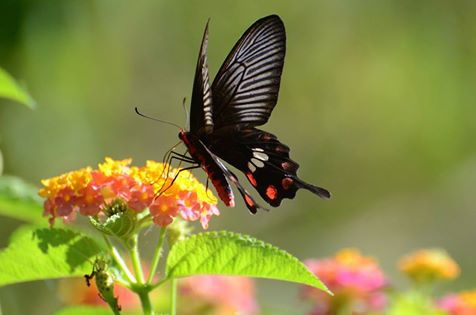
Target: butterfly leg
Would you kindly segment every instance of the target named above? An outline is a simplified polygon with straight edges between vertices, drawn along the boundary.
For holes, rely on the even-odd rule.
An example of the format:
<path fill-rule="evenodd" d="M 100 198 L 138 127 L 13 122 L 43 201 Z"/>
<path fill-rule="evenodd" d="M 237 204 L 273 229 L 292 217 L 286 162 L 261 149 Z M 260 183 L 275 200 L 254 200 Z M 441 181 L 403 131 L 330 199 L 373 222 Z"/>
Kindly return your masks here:
<path fill-rule="evenodd" d="M 191 163 L 196 163 L 195 159 L 192 158 L 184 154 L 181 154 L 174 151 L 171 151 L 170 163 L 171 162 L 175 159 L 181 161 Z"/>
<path fill-rule="evenodd" d="M 176 144 L 173 147 L 167 151 L 164 156 L 162 162 L 164 164 L 169 164 L 171 156 L 175 151 L 174 151 L 177 147 L 177 146 L 181 144 L 181 142 L 180 142 Z"/>
<path fill-rule="evenodd" d="M 172 151 L 170 155 L 170 157 L 167 163 L 167 169 L 166 176 L 168 177 L 170 169 L 171 169 L 173 161 L 175 160 L 179 161 L 177 168 L 181 168 L 180 167 L 183 161 L 184 162 L 194 165 L 198 163 L 193 159 L 185 155 Z"/>
<path fill-rule="evenodd" d="M 166 165 L 163 170 L 159 178 L 163 178 L 164 174 L 168 174 L 168 173 L 170 169 L 171 158 L 174 153 L 177 153 L 173 150 L 175 150 L 177 146 L 181 144 L 181 142 L 179 142 L 176 144 L 164 154 L 164 156 L 162 160 L 162 164 Z M 156 182 L 152 182 L 153 185 Z"/>
<path fill-rule="evenodd" d="M 198 164 L 196 164 L 185 168 L 179 169 L 177 173 L 170 184 L 169 184 L 164 190 L 162 185 L 161 189 L 155 194 L 154 199 L 154 200 L 166 191 L 171 188 L 181 172 L 198 168 L 201 166 Z M 165 187 L 165 184 L 164 185 Z"/>
<path fill-rule="evenodd" d="M 210 180 L 208 176 L 207 178 L 205 190 L 208 198 L 213 199 L 214 199 L 214 198 L 213 194 L 211 197 L 209 194 L 210 193 L 209 186 Z"/>
<path fill-rule="evenodd" d="M 163 178 L 165 173 L 167 178 L 168 177 L 171 167 L 171 165 L 174 160 L 178 160 L 179 162 L 178 168 L 179 166 L 180 168 L 181 162 L 185 162 L 193 164 L 196 164 L 196 161 L 189 157 L 185 155 L 177 153 L 178 152 L 173 151 L 174 147 L 168 151 L 164 157 L 164 158 L 163 162 L 165 166 L 159 178 Z M 162 190 L 166 183 L 164 182 L 163 186 L 159 189 L 159 193 Z M 170 188 L 169 186 L 167 189 Z"/>
<path fill-rule="evenodd" d="M 164 177 L 164 174 L 168 174 L 169 170 L 170 161 L 171 155 L 173 151 L 177 146 L 179 144 L 176 144 L 164 154 L 164 156 L 162 160 L 162 164 L 165 165 L 160 175 L 157 179 L 150 183 L 152 185 L 156 183 L 156 181 Z"/>

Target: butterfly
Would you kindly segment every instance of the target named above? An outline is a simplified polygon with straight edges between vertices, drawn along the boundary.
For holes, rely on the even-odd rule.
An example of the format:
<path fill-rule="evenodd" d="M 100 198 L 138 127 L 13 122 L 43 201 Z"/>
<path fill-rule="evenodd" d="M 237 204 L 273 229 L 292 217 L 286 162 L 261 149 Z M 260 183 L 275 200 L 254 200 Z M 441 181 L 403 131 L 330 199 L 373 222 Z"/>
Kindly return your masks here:
<path fill-rule="evenodd" d="M 323 198 L 330 198 L 330 193 L 325 189 L 305 182 L 297 176 L 298 164 L 290 158 L 288 146 L 280 142 L 275 135 L 257 128 L 267 122 L 277 101 L 284 61 L 286 36 L 283 21 L 276 15 L 271 15 L 260 19 L 250 26 L 234 46 L 219 70 L 212 84 L 210 85 L 207 57 L 208 35 L 208 22 L 206 25 L 199 53 L 192 93 L 190 116 L 190 131 L 180 130 L 179 137 L 185 145 L 190 156 L 180 155 L 175 157 L 194 164 L 188 168 L 200 167 L 204 169 L 215 188 L 220 199 L 229 207 L 233 207 L 235 203 L 231 183 L 237 188 L 250 212 L 254 214 L 259 209 L 263 209 L 240 183 L 236 175 L 222 163 L 222 159 L 245 174 L 250 183 L 267 203 L 274 207 L 279 206 L 283 198 L 294 199 L 297 190 L 303 188 Z"/>

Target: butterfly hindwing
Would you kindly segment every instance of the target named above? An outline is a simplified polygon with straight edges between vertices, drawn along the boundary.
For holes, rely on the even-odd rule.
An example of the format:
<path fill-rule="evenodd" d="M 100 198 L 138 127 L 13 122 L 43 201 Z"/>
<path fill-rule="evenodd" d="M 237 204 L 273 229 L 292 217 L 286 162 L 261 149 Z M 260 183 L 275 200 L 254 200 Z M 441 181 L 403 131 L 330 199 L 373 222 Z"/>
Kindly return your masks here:
<path fill-rule="evenodd" d="M 259 205 L 249 193 L 241 184 L 235 174 L 228 169 L 219 159 L 218 157 L 211 152 L 204 146 L 207 150 L 215 163 L 221 170 L 222 174 L 226 177 L 227 183 L 232 182 L 238 190 L 244 200 L 247 207 L 252 214 L 256 214 L 259 209 L 267 210 Z M 217 187 L 215 184 L 216 190 L 221 189 L 221 187 Z"/>
<path fill-rule="evenodd" d="M 279 206 L 283 198 L 293 199 L 297 190 L 301 188 L 307 189 L 323 198 L 329 198 L 330 194 L 327 190 L 307 183 L 303 181 L 297 176 L 298 164 L 289 157 L 289 147 L 279 141 L 273 134 L 254 128 L 240 130 L 226 129 L 219 130 L 216 134 L 219 136 L 211 136 L 209 145 L 210 149 L 227 162 L 243 172 L 251 184 L 269 204 L 275 207 Z M 228 133 L 227 135 L 220 133 Z"/>

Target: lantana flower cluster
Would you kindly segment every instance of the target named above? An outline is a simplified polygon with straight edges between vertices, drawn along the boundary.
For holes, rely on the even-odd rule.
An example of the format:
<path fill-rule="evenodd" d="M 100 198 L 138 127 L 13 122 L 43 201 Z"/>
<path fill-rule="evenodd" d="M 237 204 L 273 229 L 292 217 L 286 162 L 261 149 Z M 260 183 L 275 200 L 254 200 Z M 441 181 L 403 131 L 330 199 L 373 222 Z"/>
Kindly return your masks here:
<path fill-rule="evenodd" d="M 311 259 L 306 261 L 306 264 L 310 270 L 323 281 L 334 294 L 333 297 L 324 292 L 307 286 L 303 288 L 303 297 L 313 302 L 314 306 L 310 314 L 315 315 L 329 315 L 334 314 L 343 309 L 352 310 L 352 314 L 367 314 L 371 312 L 382 310 L 386 304 L 386 297 L 384 291 L 387 286 L 387 280 L 383 272 L 374 258 L 370 257 L 364 256 L 357 250 L 353 249 L 343 249 L 333 257 L 321 259 Z"/>
<path fill-rule="evenodd" d="M 399 263 L 399 269 L 414 281 L 418 283 L 430 282 L 436 280 L 448 280 L 455 279 L 460 273 L 460 269 L 457 263 L 442 249 L 421 249 L 402 258 Z"/>
<path fill-rule="evenodd" d="M 119 200 L 125 203 L 128 209 L 138 213 L 149 209 L 154 222 L 161 226 L 168 226 L 178 214 L 187 221 L 199 220 L 202 226 L 206 229 L 210 220 L 213 215 L 219 215 L 217 200 L 210 191 L 194 178 L 190 172 L 173 168 L 166 164 L 149 161 L 142 167 L 131 166 L 132 159 L 116 160 L 107 157 L 104 163 L 99 164 L 97 170 L 89 167 L 67 173 L 41 181 L 44 187 L 40 190 L 39 194 L 46 199 L 44 203 L 44 215 L 50 217 L 50 225 L 59 217 L 67 221 L 73 220 L 78 213 L 85 216 L 95 216 L 101 213 L 113 202 Z"/>

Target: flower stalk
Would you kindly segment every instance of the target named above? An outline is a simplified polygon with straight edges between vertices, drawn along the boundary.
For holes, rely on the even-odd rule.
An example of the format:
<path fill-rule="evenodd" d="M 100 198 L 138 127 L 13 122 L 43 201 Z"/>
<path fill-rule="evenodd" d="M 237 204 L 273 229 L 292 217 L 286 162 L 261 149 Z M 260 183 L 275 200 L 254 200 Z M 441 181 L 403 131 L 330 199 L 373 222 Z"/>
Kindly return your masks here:
<path fill-rule="evenodd" d="M 143 312 L 144 315 L 153 315 L 154 313 L 150 299 L 148 290 L 141 290 L 136 293 L 138 294 L 140 299 Z"/>
<path fill-rule="evenodd" d="M 171 315 L 176 315 L 177 303 L 177 279 L 173 278 L 171 280 L 171 299 L 170 303 L 171 307 Z"/>
<path fill-rule="evenodd" d="M 138 247 L 138 234 L 136 233 L 137 234 L 133 234 L 127 245 L 129 250 L 132 263 L 134 271 L 137 281 L 138 284 L 144 284 L 144 276 L 142 268 L 141 263 L 140 255 Z"/>
<path fill-rule="evenodd" d="M 151 285 L 153 281 L 159 262 L 163 252 L 163 245 L 165 238 L 166 232 L 166 228 L 161 227 L 163 228 L 160 228 L 160 232 L 158 241 L 157 245 L 155 249 L 154 255 L 152 260 L 151 267 L 147 281 L 147 284 Z"/>
<path fill-rule="evenodd" d="M 129 284 L 133 283 L 132 284 L 137 282 L 134 276 L 130 271 L 121 255 L 117 249 L 112 243 L 107 236 L 103 234 L 103 237 L 111 255 L 114 260 L 122 273 L 126 278 Z"/>

